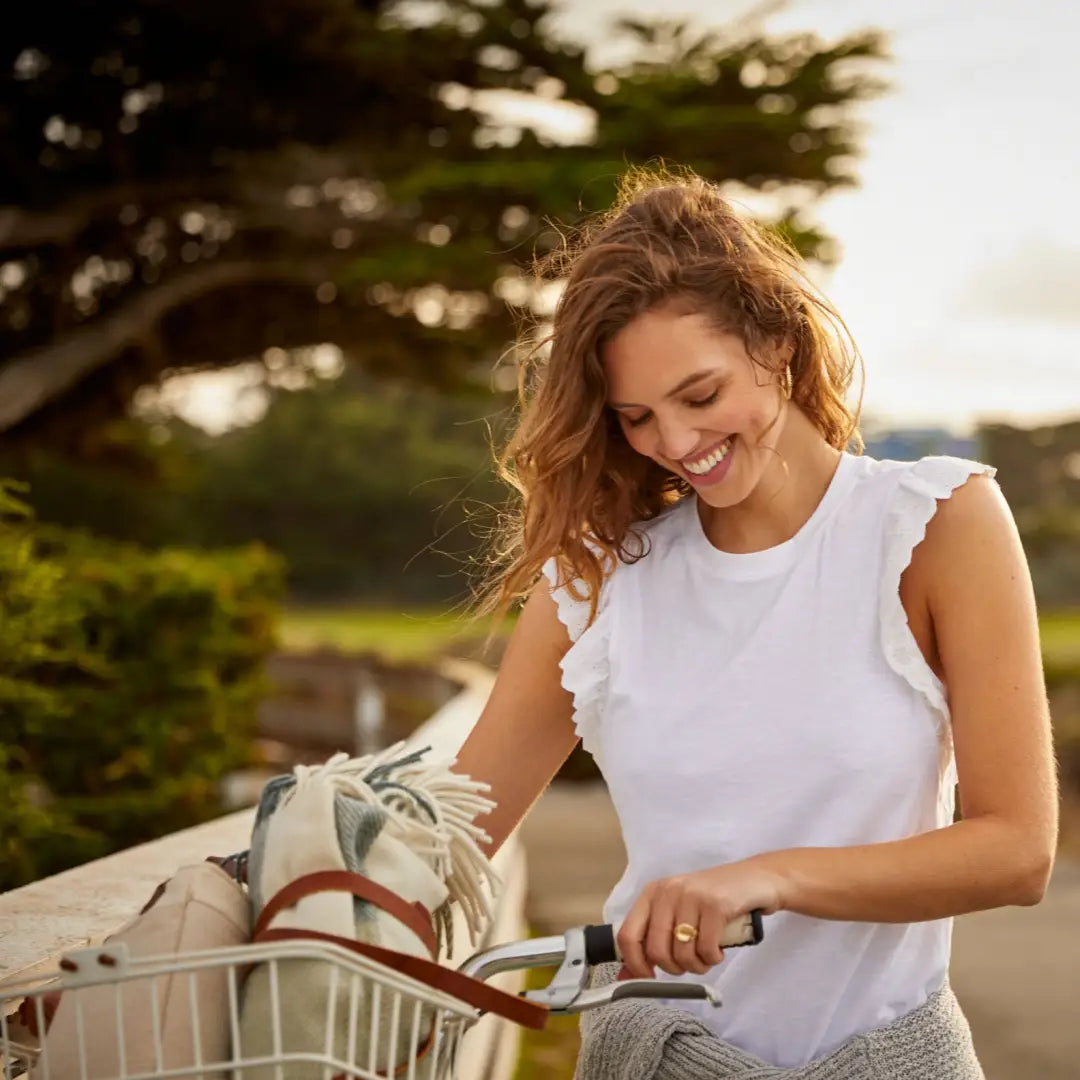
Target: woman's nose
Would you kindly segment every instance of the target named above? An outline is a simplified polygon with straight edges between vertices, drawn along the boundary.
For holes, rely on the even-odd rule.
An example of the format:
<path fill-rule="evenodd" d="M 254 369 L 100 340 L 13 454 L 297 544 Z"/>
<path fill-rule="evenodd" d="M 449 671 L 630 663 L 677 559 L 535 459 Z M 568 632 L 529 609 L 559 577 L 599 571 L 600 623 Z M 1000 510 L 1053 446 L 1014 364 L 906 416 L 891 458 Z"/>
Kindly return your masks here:
<path fill-rule="evenodd" d="M 657 427 L 659 455 L 672 460 L 680 460 L 693 452 L 698 443 L 698 432 L 694 427 L 672 420 L 660 420 Z"/>

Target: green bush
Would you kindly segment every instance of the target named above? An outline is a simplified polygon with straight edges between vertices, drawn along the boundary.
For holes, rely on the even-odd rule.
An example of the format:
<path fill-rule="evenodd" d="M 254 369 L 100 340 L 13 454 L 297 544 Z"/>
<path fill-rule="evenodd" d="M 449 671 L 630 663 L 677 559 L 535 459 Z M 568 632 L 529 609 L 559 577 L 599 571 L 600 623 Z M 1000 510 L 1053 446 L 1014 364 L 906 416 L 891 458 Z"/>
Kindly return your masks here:
<path fill-rule="evenodd" d="M 226 772 L 249 761 L 256 705 L 264 691 L 263 662 L 272 649 L 284 571 L 279 559 L 258 546 L 226 552 L 153 551 L 34 523 L 10 485 L 0 484 L 0 777 L 0 889 L 7 888 L 219 814 L 218 782 Z"/>

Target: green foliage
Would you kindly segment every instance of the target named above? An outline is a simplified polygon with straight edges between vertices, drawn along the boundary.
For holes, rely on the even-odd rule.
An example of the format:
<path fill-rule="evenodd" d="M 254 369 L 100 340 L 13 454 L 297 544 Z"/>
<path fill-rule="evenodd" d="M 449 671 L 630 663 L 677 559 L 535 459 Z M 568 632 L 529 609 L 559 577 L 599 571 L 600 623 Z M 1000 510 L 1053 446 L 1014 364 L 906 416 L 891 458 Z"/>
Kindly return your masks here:
<path fill-rule="evenodd" d="M 45 793 L 39 779 L 26 769 L 30 760 L 18 736 L 17 717 L 42 727 L 51 720 L 63 724 L 66 715 L 60 691 L 39 673 L 64 660 L 64 630 L 76 617 L 61 589 L 63 574 L 60 567 L 36 557 L 32 538 L 22 525 L 29 517 L 28 507 L 16 497 L 13 485 L 0 480 L 0 890 L 36 877 L 42 851 L 51 849 L 52 857 L 63 865 L 79 846 L 97 854 L 96 838 L 85 833 L 61 809 L 44 805 Z"/>
<path fill-rule="evenodd" d="M 174 549 L 151 551 L 32 523 L 8 486 L 0 489 L 5 520 L 0 525 L 0 767 L 4 788 L 0 798 L 0 890 L 211 817 L 220 812 L 216 786 L 224 773 L 248 761 L 256 702 L 264 691 L 262 665 L 273 644 L 281 574 L 279 560 L 261 548 L 203 554 Z"/>
<path fill-rule="evenodd" d="M 1080 512 L 1068 506 L 1051 506 L 1044 508 L 1021 508 L 1016 515 L 1025 550 L 1028 556 L 1037 597 L 1041 605 L 1080 605 L 1080 559 L 1076 558 L 1080 546 Z"/>
<path fill-rule="evenodd" d="M 1058 609 L 1066 607 L 1080 608 L 1080 561 L 1076 554 L 1080 546 L 1080 472 L 1076 469 L 1080 458 L 1080 420 L 1033 427 L 1019 427 L 1002 423 L 981 425 L 979 435 L 982 458 L 997 467 L 997 478 L 1016 520 L 1030 564 L 1040 608 Z"/>
<path fill-rule="evenodd" d="M 1044 669 L 1052 716 L 1055 747 L 1063 790 L 1067 801 L 1073 806 L 1080 791 L 1080 609 L 1043 613 L 1040 618 L 1040 633 L 1043 652 Z"/>
<path fill-rule="evenodd" d="M 364 596 L 372 599 L 464 596 L 465 581 L 460 573 L 476 543 L 468 513 L 503 497 L 491 474 L 487 431 L 473 403 L 444 400 L 431 393 L 391 385 L 353 396 L 332 385 L 280 396 L 261 423 L 226 434 L 205 447 L 200 459 L 202 477 L 197 492 L 202 522 L 213 534 L 206 541 L 231 543 L 260 538 L 288 559 L 292 589 L 302 595 L 327 597 Z"/>
<path fill-rule="evenodd" d="M 512 333 L 512 311 L 498 282 L 559 240 L 549 221 L 573 224 L 583 212 L 607 205 L 624 168 L 661 158 L 773 200 L 776 219 L 807 254 L 827 259 L 834 253 L 807 213 L 821 194 L 850 182 L 860 140 L 856 107 L 882 89 L 875 72 L 885 47 L 873 32 L 826 44 L 809 35 L 768 38 L 748 19 L 729 32 L 695 31 L 666 23 L 622 24 L 629 60 L 613 71 L 595 71 L 580 44 L 560 40 L 552 28 L 553 0 L 460 0 L 420 5 L 404 0 L 107 0 L 94 4 L 44 0 L 11 8 L 0 48 L 0 262 L 10 265 L 0 306 L 0 411 L 0 429 L 86 453 L 95 447 L 95 433 L 163 372 L 225 366 L 266 351 L 334 341 L 367 369 L 447 387 L 470 383 L 500 355 Z M 534 118 L 557 103 L 593 124 L 576 142 L 559 139 Z M 526 107 L 517 118 L 492 113 L 490 90 Z"/>
<path fill-rule="evenodd" d="M 88 525 L 95 533 L 157 545 L 169 542 L 211 548 L 259 540 L 285 557 L 291 593 L 306 599 L 456 603 L 469 597 L 469 572 L 484 531 L 493 523 L 493 507 L 506 497 L 493 475 L 489 429 L 472 400 L 446 398 L 428 390 L 345 380 L 276 395 L 263 421 L 213 438 L 179 423 L 172 426 L 173 439 L 164 447 L 171 482 L 156 484 L 107 470 L 95 462 L 67 462 L 44 449 L 0 461 L 0 469 L 31 483 L 38 516 L 64 526 Z"/>

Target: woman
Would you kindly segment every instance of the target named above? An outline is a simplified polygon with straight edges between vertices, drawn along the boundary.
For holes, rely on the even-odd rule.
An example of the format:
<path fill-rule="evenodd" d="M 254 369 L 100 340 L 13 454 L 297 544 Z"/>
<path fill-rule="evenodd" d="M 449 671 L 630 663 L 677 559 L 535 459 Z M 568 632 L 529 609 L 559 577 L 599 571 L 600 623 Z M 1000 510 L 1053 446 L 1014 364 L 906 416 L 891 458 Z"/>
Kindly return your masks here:
<path fill-rule="evenodd" d="M 979 1076 L 968 1030 L 946 984 L 952 915 L 1041 900 L 1053 862 L 1056 833 L 1055 778 L 1033 593 L 1016 527 L 987 466 L 952 458 L 883 463 L 847 451 L 859 438 L 845 399 L 855 364 L 830 308 L 806 285 L 795 256 L 741 218 L 702 180 L 645 177 L 585 232 L 562 266 L 568 282 L 555 315 L 550 354 L 527 379 L 523 412 L 504 463 L 523 500 L 498 588 L 503 606 L 527 595 L 487 707 L 459 756 L 458 769 L 490 783 L 497 808 L 485 821 L 495 850 L 518 823 L 580 738 L 600 764 L 620 819 L 629 862 L 603 913 L 617 925 L 625 976 L 700 979 L 719 987 L 725 1007 L 678 1014 L 681 1035 L 712 1039 L 704 1075 L 731 1075 L 768 1065 L 799 1071 L 822 1059 L 839 1065 L 829 1076 Z M 606 1026 L 602 1013 L 585 1031 L 581 1075 L 644 1075 L 612 1065 L 658 1014 L 645 1005 L 641 1024 Z M 720 927 L 753 908 L 769 913 L 762 945 L 721 954 Z M 655 1075 L 691 1075 L 667 1026 Z M 953 791 L 958 780 L 962 814 L 954 823 Z"/>

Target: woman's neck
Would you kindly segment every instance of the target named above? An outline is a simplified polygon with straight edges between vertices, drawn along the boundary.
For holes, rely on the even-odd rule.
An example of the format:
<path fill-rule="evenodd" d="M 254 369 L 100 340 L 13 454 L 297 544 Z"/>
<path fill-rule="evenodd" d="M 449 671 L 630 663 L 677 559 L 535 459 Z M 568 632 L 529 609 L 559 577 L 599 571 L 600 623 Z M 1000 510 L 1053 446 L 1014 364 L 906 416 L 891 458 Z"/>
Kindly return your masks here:
<path fill-rule="evenodd" d="M 699 502 L 699 512 L 704 530 L 711 543 L 719 549 L 734 553 L 748 553 L 774 547 L 792 538 L 812 515 L 830 485 L 842 453 L 829 445 L 807 417 L 797 408 L 790 406 L 784 429 L 775 451 L 765 451 L 768 462 L 758 482 L 748 497 L 735 506 L 718 509 Z"/>

